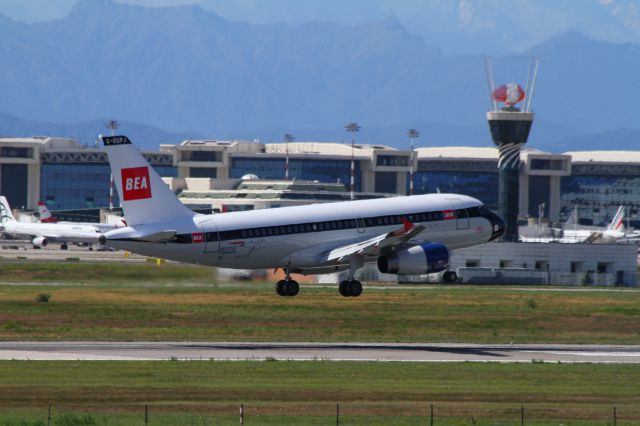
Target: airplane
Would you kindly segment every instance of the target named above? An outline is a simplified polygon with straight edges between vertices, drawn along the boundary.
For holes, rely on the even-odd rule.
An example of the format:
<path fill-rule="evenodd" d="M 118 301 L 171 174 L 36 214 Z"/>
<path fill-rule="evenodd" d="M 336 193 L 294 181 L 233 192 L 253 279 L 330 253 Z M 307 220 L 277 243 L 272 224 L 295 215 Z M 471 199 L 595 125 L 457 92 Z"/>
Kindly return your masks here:
<path fill-rule="evenodd" d="M 17 236 L 26 236 L 32 239 L 33 248 L 41 248 L 47 246 L 49 242 L 57 242 L 61 243 L 61 248 L 66 249 L 68 243 L 78 243 L 91 245 L 99 243 L 102 232 L 95 226 L 54 223 L 25 223 L 16 221 L 13 215 L 7 199 L 3 196 L 0 196 L 0 231 Z"/>
<path fill-rule="evenodd" d="M 356 273 L 366 263 L 376 263 L 382 273 L 409 275 L 443 272 L 444 281 L 451 282 L 457 279 L 456 273 L 449 270 L 449 250 L 479 245 L 494 240 L 505 232 L 505 222 L 476 199 L 465 195 L 447 194 L 432 194 L 365 200 L 361 200 L 205 215 L 195 213 L 183 205 L 126 136 L 99 136 L 107 153 L 115 183 L 123 208 L 127 226 L 105 233 L 100 241 L 109 246 L 145 255 L 188 263 L 238 269 L 282 269 L 286 276 L 276 284 L 276 293 L 281 296 L 296 296 L 299 291 L 299 284 L 291 278 L 291 274 L 317 274 L 348 271 L 348 279 L 338 284 L 341 296 L 356 297 L 362 293 L 362 283 L 354 278 Z"/>
<path fill-rule="evenodd" d="M 565 224 L 562 234 L 561 242 L 582 242 L 586 243 L 599 242 L 613 242 L 625 239 L 632 239 L 640 237 L 640 232 L 626 232 L 624 224 L 625 208 L 621 204 L 609 225 L 603 229 L 577 229 L 577 207 L 574 211 Z M 574 230 L 568 227 L 574 225 Z"/>
<path fill-rule="evenodd" d="M 40 201 L 38 203 L 38 208 L 40 223 L 53 223 L 69 225 L 75 225 L 92 226 L 97 227 L 99 231 L 103 233 L 117 228 L 117 226 L 115 225 L 101 223 L 87 222 L 74 222 L 64 221 L 60 222 L 55 216 L 54 217 L 44 202 Z"/>

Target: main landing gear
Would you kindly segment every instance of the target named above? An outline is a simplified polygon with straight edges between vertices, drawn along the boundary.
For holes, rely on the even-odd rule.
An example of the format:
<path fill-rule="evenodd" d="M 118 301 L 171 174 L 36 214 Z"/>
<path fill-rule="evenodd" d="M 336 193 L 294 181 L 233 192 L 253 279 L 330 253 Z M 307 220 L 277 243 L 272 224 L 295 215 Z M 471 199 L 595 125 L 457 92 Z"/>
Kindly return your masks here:
<path fill-rule="evenodd" d="M 291 279 L 289 272 L 285 270 L 286 278 L 277 282 L 276 287 L 276 291 L 278 295 L 284 297 L 288 296 L 291 297 L 296 296 L 299 292 L 299 284 L 295 280 Z"/>
<path fill-rule="evenodd" d="M 361 282 L 354 278 L 355 272 L 364 265 L 362 258 L 359 256 L 351 256 L 349 260 L 349 276 L 348 280 L 341 281 L 339 285 L 339 293 L 344 297 L 357 297 L 362 294 L 363 288 Z"/>
<path fill-rule="evenodd" d="M 361 295 L 363 290 L 361 282 L 357 280 L 354 279 L 350 280 L 345 280 L 339 283 L 339 290 L 340 294 L 344 297 L 357 297 Z"/>

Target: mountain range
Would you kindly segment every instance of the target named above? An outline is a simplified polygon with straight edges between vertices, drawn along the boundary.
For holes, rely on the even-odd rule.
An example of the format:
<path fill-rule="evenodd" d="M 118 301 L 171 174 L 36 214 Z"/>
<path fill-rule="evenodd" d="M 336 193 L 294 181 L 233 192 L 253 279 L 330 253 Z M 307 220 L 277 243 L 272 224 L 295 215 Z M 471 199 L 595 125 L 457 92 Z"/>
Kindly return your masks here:
<path fill-rule="evenodd" d="M 482 54 L 445 54 L 436 41 L 413 33 L 398 18 L 352 25 L 315 21 L 292 24 L 280 23 L 258 24 L 231 21 L 197 6 L 148 8 L 102 0 L 84 0 L 75 4 L 67 16 L 53 21 L 27 24 L 0 15 L 0 94 L 0 135 L 31 128 L 31 134 L 58 131 L 79 135 L 90 144 L 109 117 L 140 129 L 142 143 L 200 135 L 212 138 L 280 140 L 283 133 L 294 133 L 299 140 L 337 140 L 349 138 L 342 126 L 355 120 L 363 126 L 359 141 L 406 147 L 406 129 L 413 126 L 422 130 L 422 145 L 490 145 L 484 114 L 489 105 Z M 626 147 L 636 136 L 635 110 L 640 89 L 635 80 L 640 70 L 640 46 L 632 43 L 613 43 L 594 40 L 574 30 L 555 36 L 520 53 L 495 57 L 495 68 L 501 82 L 517 81 L 524 84 L 530 56 L 540 57 L 541 65 L 533 103 L 537 116 L 530 140 L 533 147 L 556 152 L 584 148 L 583 140 L 600 141 L 609 137 L 606 148 Z"/>

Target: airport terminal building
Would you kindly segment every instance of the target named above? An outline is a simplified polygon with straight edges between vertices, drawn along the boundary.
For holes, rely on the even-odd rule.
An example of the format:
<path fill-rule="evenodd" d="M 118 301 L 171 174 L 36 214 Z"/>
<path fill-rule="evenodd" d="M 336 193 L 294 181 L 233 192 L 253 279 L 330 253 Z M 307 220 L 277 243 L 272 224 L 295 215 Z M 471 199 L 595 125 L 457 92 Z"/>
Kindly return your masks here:
<path fill-rule="evenodd" d="M 337 195 L 336 188 L 342 184 L 349 191 L 351 159 L 353 154 L 356 198 L 408 194 L 410 170 L 413 163 L 415 193 L 452 192 L 468 194 L 482 200 L 491 209 L 498 209 L 498 150 L 494 148 L 447 147 L 419 148 L 413 153 L 379 145 L 356 144 L 352 154 L 351 144 L 311 142 L 267 143 L 243 141 L 188 140 L 176 145 L 161 145 L 159 151 L 142 153 L 171 187 L 191 204 L 218 209 L 224 208 L 219 191 L 230 193 L 242 189 L 258 189 L 257 183 L 242 186 L 243 178 L 273 181 L 284 180 L 287 167 L 289 180 L 299 184 L 294 187 L 279 187 L 283 200 L 297 198 L 304 204 L 304 192 L 333 191 L 333 196 L 306 197 L 316 202 L 346 199 L 345 194 Z M 581 224 L 602 226 L 609 222 L 619 205 L 626 205 L 630 226 L 640 227 L 640 152 L 599 151 L 553 154 L 526 148 L 521 154 L 519 220 L 537 219 L 540 213 L 551 222 L 563 221 L 577 207 Z M 63 210 L 108 207 L 110 174 L 106 154 L 96 146 L 85 146 L 72 139 L 51 137 L 1 137 L 0 142 L 0 190 L 15 208 L 35 209 L 39 200 L 45 201 L 51 210 Z M 243 206 L 230 209 L 266 208 L 293 204 L 289 202 L 262 203 L 248 199 L 239 203 L 237 199 L 228 203 Z M 113 191 L 112 205 L 118 206 L 117 193 Z M 317 184 L 314 188 L 301 186 L 303 181 Z"/>

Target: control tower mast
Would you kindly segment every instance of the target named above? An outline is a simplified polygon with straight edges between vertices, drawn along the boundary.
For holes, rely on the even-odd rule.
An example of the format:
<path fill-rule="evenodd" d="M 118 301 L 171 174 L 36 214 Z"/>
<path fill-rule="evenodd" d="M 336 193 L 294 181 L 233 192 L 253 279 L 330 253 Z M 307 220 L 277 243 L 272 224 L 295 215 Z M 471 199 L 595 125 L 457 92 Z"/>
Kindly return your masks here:
<path fill-rule="evenodd" d="M 520 152 L 522 147 L 526 144 L 535 114 L 531 110 L 531 105 L 539 61 L 537 58 L 532 58 L 529 67 L 526 89 L 515 83 L 502 84 L 498 87 L 494 86 L 493 65 L 490 58 L 485 58 L 485 69 L 489 91 L 491 108 L 486 115 L 492 139 L 499 150 L 499 213 L 504 219 L 506 223 L 506 231 L 502 239 L 506 241 L 518 241 L 519 236 L 518 225 L 519 195 Z"/>

